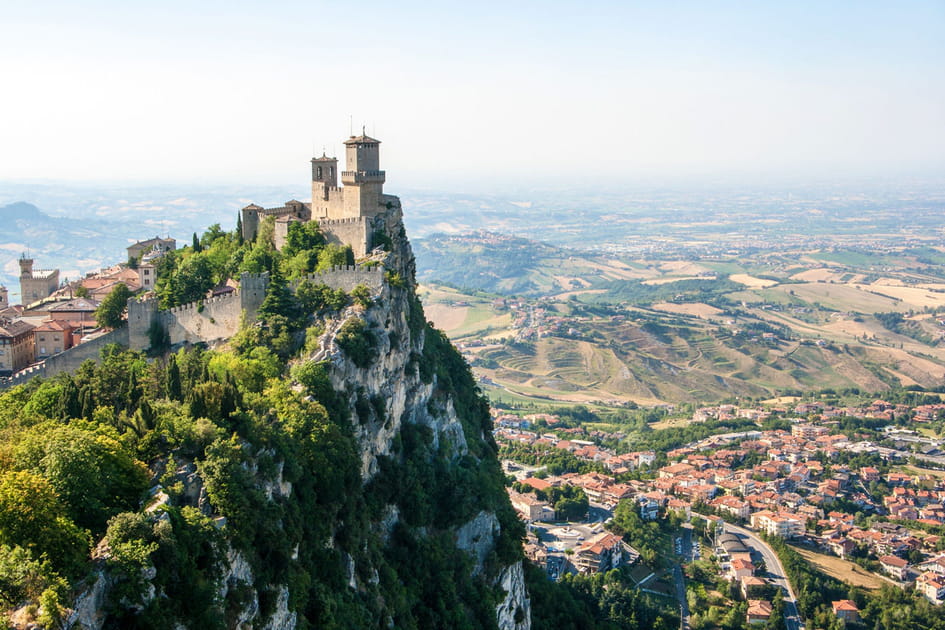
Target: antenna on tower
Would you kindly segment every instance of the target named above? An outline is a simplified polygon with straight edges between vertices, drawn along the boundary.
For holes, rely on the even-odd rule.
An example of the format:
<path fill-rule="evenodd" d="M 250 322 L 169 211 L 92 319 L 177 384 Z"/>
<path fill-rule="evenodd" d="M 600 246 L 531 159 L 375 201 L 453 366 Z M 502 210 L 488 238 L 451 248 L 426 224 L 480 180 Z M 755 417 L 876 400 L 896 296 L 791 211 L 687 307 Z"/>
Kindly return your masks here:
<path fill-rule="evenodd" d="M 349 135 L 351 136 L 355 135 L 353 133 L 353 115 L 349 115 Z"/>

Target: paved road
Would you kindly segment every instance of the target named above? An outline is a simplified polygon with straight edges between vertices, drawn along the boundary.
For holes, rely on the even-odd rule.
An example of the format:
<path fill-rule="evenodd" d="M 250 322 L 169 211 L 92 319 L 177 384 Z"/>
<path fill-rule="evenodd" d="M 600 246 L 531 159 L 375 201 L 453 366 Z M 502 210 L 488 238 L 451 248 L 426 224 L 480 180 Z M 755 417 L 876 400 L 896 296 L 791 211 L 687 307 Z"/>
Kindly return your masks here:
<path fill-rule="evenodd" d="M 673 568 L 676 596 L 680 606 L 681 630 L 689 630 L 690 626 L 690 613 L 686 596 L 686 592 L 683 573 L 680 564 L 675 564 Z"/>
<path fill-rule="evenodd" d="M 803 626 L 796 604 L 796 599 L 783 567 L 773 550 L 763 540 L 747 529 L 726 523 L 725 530 L 736 534 L 742 538 L 746 545 L 755 550 L 764 560 L 767 571 L 767 577 L 780 586 L 786 593 L 784 598 L 785 610 L 785 618 L 787 630 L 801 630 Z"/>

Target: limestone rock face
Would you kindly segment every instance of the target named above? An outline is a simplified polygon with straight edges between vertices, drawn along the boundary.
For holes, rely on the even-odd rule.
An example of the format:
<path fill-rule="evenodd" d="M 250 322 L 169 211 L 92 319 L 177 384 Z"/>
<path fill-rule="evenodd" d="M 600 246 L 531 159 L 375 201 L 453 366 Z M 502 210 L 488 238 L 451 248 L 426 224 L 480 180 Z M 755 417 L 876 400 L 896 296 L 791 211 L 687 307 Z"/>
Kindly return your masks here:
<path fill-rule="evenodd" d="M 402 226 L 399 204 L 373 219 L 373 229 L 385 232 L 391 243 L 390 252 L 374 251 L 371 262 L 384 267 L 387 281 L 375 290 L 369 306 L 356 305 L 325 321 L 318 349 L 301 361 L 325 361 L 332 386 L 347 404 L 359 454 L 362 486 L 366 487 L 380 471 L 379 457 L 395 455 L 400 435 L 406 424 L 427 427 L 432 438 L 431 449 L 448 463 L 463 460 L 469 466 L 471 445 L 478 448 L 491 436 L 466 432 L 486 430 L 462 424 L 454 399 L 439 389 L 436 374 L 423 374 L 418 365 L 424 354 L 425 324 L 415 290 L 413 255 Z M 495 619 L 500 630 L 530 630 L 530 610 L 521 559 L 504 565 L 497 564 L 497 542 L 503 530 L 494 508 L 484 505 L 471 519 L 447 531 L 458 550 L 469 555 L 472 576 L 486 581 L 499 598 Z M 292 595 L 289 584 L 256 584 L 257 575 L 243 554 L 228 547 L 216 591 L 221 602 L 231 593 L 245 593 L 239 610 L 228 610 L 228 627 L 241 629 L 293 630 L 299 623 L 298 613 L 290 609 Z M 354 549 L 344 549 L 343 536 L 336 535 L 319 545 L 339 551 L 344 559 L 344 584 L 354 595 L 369 592 L 379 584 L 378 568 Z M 101 627 L 101 610 L 107 598 L 107 578 L 101 575 L 76 602 L 67 627 L 97 630 Z M 296 493 L 284 476 L 284 462 L 275 461 L 264 475 L 254 462 L 244 466 L 256 479 L 256 486 L 269 502 L 285 501 Z M 346 321 L 360 320 L 373 340 L 374 356 L 369 362 L 354 360 L 335 341 Z M 188 462 L 177 471 L 184 489 L 183 499 L 212 517 L 218 515 L 206 496 L 198 466 Z M 398 505 L 388 504 L 369 526 L 382 545 L 387 544 L 404 517 Z M 262 615 L 259 595 L 264 587 L 269 592 L 269 613 Z M 428 535 L 426 527 L 415 527 L 411 534 L 421 541 Z M 276 451 L 253 453 L 271 459 Z M 293 559 L 299 557 L 296 544 Z"/>
<path fill-rule="evenodd" d="M 505 568 L 500 574 L 499 583 L 506 594 L 504 601 L 500 604 L 497 612 L 499 629 L 507 630 L 531 630 L 531 614 L 530 601 L 526 592 L 523 567 L 521 561 Z"/>

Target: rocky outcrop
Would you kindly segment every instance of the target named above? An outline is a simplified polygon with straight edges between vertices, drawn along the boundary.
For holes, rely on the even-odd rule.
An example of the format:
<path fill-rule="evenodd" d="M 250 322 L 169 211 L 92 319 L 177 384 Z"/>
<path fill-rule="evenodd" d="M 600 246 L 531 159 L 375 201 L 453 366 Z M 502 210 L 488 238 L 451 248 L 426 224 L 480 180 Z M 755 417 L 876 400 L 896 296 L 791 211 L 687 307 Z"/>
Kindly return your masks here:
<path fill-rule="evenodd" d="M 499 577 L 498 583 L 506 593 L 506 597 L 499 606 L 497 612 L 498 627 L 502 629 L 515 630 L 531 630 L 531 606 L 526 590 L 522 560 L 503 569 Z"/>
<path fill-rule="evenodd" d="M 438 380 L 436 371 L 422 363 L 430 360 L 425 344 L 425 321 L 415 292 L 413 256 L 401 222 L 398 204 L 374 220 L 374 228 L 385 232 L 391 244 L 389 252 L 376 251 L 368 262 L 383 269 L 385 281 L 372 286 L 371 302 L 352 306 L 319 324 L 325 326 L 317 348 L 299 361 L 325 362 L 329 381 L 347 409 L 359 456 L 362 487 L 367 488 L 382 469 L 382 461 L 404 456 L 397 450 L 407 426 L 423 427 L 423 436 L 429 436 L 429 452 L 441 468 L 462 467 L 471 476 L 497 467 L 485 424 L 470 423 L 465 407 Z M 491 505 L 467 506 L 448 524 L 433 516 L 432 521 L 410 528 L 409 536 L 418 541 L 434 536 L 456 546 L 456 566 L 466 566 L 463 555 L 468 555 L 471 576 L 496 596 L 495 624 L 502 630 L 530 630 L 530 610 L 521 560 L 498 544 L 503 532 L 501 510 L 496 510 L 496 491 L 492 491 Z M 240 629 L 291 630 L 299 624 L 299 612 L 292 609 L 293 595 L 289 584 L 268 584 L 263 577 L 265 568 L 227 544 L 216 590 L 218 601 L 230 601 L 237 594 L 239 605 L 227 608 L 227 626 Z M 370 597 L 375 608 L 387 614 L 376 557 L 362 549 L 346 548 L 342 524 L 326 540 L 301 542 L 330 550 L 339 556 L 344 585 L 353 597 Z M 163 467 L 155 477 L 150 515 L 160 519 L 160 507 L 173 500 L 199 508 L 206 516 L 218 517 L 205 489 L 199 462 L 179 460 L 170 477 Z M 242 465 L 266 503 L 284 504 L 306 488 L 287 481 L 285 462 L 278 460 L 277 451 L 243 444 L 250 457 Z M 411 518 L 392 500 L 378 508 L 367 527 L 380 549 L 389 544 Z M 68 627 L 92 628 L 109 592 L 106 576 L 101 576 L 78 602 Z M 353 321 L 370 338 L 371 358 L 348 356 L 338 335 Z M 170 499 L 160 482 L 177 485 L 177 497 Z M 217 518 L 215 523 L 226 531 L 225 519 Z M 296 543 L 291 560 L 299 558 L 299 548 Z M 306 518 L 320 518 L 318 514 L 306 514 Z"/>

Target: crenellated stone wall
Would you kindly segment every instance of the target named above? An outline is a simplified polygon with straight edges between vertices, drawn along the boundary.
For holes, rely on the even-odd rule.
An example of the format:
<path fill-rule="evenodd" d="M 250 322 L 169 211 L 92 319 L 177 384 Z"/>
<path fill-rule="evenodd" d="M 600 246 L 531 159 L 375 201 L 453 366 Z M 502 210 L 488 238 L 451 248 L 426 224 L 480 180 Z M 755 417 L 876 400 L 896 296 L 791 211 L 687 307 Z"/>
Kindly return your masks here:
<path fill-rule="evenodd" d="M 201 302 L 176 307 L 159 313 L 159 320 L 167 332 L 171 344 L 175 345 L 184 343 L 189 344 L 227 339 L 238 331 L 243 310 L 240 294 L 231 294 L 207 299 Z M 247 318 L 251 313 L 247 312 Z"/>
<path fill-rule="evenodd" d="M 305 280 L 316 284 L 323 284 L 335 289 L 340 289 L 350 293 L 357 285 L 362 284 L 375 291 L 380 289 L 384 280 L 384 271 L 382 267 L 338 266 L 324 272 L 309 274 L 300 279 L 293 282 L 291 286 L 294 291 Z"/>

